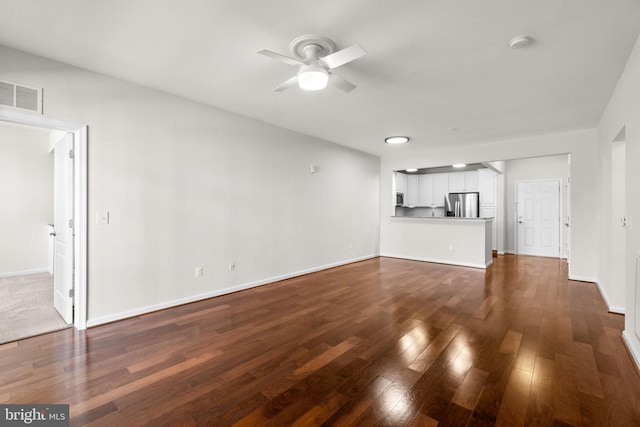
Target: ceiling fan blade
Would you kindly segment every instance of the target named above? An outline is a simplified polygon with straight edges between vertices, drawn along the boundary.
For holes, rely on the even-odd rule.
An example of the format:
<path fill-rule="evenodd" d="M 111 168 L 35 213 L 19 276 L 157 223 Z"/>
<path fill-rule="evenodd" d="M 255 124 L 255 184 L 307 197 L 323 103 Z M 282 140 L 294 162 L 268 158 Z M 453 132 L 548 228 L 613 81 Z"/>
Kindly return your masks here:
<path fill-rule="evenodd" d="M 269 50 L 264 49 L 257 52 L 257 53 L 271 58 L 290 65 L 304 65 L 304 62 L 298 60 Z"/>
<path fill-rule="evenodd" d="M 343 78 L 333 73 L 329 73 L 329 85 L 336 88 L 348 93 L 357 87 L 357 86 Z"/>
<path fill-rule="evenodd" d="M 320 57 L 320 61 L 324 63 L 329 69 L 333 69 L 366 55 L 366 52 L 358 43 L 347 48 L 338 51 L 321 58 Z"/>
<path fill-rule="evenodd" d="M 272 90 L 275 92 L 281 92 L 290 87 L 298 85 L 297 84 L 297 75 L 294 75 L 294 76 L 283 83 L 281 84 L 277 87 Z"/>

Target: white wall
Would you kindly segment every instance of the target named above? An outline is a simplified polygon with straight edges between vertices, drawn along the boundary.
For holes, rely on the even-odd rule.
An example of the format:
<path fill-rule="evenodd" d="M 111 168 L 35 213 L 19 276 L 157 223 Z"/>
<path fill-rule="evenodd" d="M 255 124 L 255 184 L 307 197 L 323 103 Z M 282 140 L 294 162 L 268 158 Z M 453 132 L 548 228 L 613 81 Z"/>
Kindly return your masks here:
<path fill-rule="evenodd" d="M 624 127 L 626 151 L 625 177 L 627 201 L 627 215 L 632 218 L 632 227 L 626 230 L 626 281 L 623 292 L 621 286 L 611 282 L 611 260 L 609 256 L 613 251 L 610 234 L 612 223 L 618 219 L 613 218 L 610 209 L 605 210 L 600 220 L 600 249 L 599 284 L 610 306 L 625 308 L 625 325 L 624 338 L 630 348 L 639 367 L 640 367 L 640 285 L 636 270 L 636 262 L 640 252 L 640 193 L 637 188 L 640 181 L 640 169 L 637 165 L 640 161 L 640 37 L 629 58 L 625 69 L 602 117 L 598 128 L 599 168 L 599 200 L 601 205 L 606 206 L 611 202 L 611 182 L 612 177 L 611 160 L 612 143 Z"/>
<path fill-rule="evenodd" d="M 566 242 L 566 229 L 563 225 L 566 218 L 566 214 L 565 210 L 567 205 L 566 194 L 566 187 L 569 170 L 568 155 L 557 155 L 532 158 L 509 160 L 505 162 L 506 167 L 504 176 L 505 182 L 505 228 L 506 242 L 505 251 L 508 253 L 515 253 L 516 230 L 515 206 L 516 181 L 522 180 L 555 179 L 561 179 L 561 193 L 562 197 L 560 205 L 561 211 L 561 231 L 563 238 L 562 242 Z M 564 247 L 560 254 L 566 258 Z"/>
<path fill-rule="evenodd" d="M 53 223 L 53 158 L 48 146 L 48 133 L 20 126 L 0 125 L 0 275 L 24 274 L 47 270 L 49 260 L 48 231 L 47 224 Z"/>
<path fill-rule="evenodd" d="M 592 231 L 598 229 L 599 207 L 594 204 L 598 184 L 597 167 L 598 163 L 597 134 L 595 129 L 576 131 L 501 141 L 496 141 L 466 146 L 459 146 L 438 150 L 427 150 L 417 153 L 404 150 L 400 147 L 389 147 L 389 154 L 384 155 L 381 162 L 381 192 L 380 221 L 381 225 L 380 248 L 381 253 L 389 252 L 389 243 L 406 231 L 395 224 L 390 217 L 391 208 L 392 176 L 393 171 L 414 167 L 434 167 L 461 163 L 479 163 L 488 161 L 514 159 L 563 154 L 571 153 L 570 175 L 572 182 L 571 203 L 573 216 L 570 234 L 572 248 L 569 267 L 570 277 L 580 280 L 597 281 L 598 240 Z"/>
<path fill-rule="evenodd" d="M 0 78 L 45 89 L 45 116 L 89 125 L 89 172 L 88 313 L 90 325 L 169 305 L 245 287 L 302 272 L 376 255 L 379 251 L 379 158 L 183 99 L 25 53 L 0 47 Z M 96 213 L 110 211 L 109 225 L 96 225 Z M 197 266 L 204 266 L 204 277 L 196 279 L 194 273 Z M 319 173 L 309 174 L 310 163 L 319 166 Z M 237 269 L 230 273 L 228 263 L 234 261 Z"/>

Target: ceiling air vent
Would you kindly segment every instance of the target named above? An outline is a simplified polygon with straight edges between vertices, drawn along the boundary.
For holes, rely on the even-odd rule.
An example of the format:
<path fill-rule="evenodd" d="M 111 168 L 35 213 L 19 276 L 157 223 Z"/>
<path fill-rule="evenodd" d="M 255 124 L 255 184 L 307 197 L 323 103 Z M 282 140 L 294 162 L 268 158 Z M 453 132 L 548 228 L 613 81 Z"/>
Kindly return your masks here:
<path fill-rule="evenodd" d="M 34 88 L 19 84 L 4 81 L 0 81 L 0 107 L 7 107 L 19 110 L 35 112 L 42 114 L 42 88 Z"/>

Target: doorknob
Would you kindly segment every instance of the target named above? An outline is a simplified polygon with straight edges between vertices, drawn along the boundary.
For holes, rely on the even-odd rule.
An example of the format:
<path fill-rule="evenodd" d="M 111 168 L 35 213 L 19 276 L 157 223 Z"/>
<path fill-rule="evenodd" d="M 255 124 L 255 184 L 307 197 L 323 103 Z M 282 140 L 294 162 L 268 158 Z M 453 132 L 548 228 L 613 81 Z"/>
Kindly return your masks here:
<path fill-rule="evenodd" d="M 54 231 L 55 232 L 50 232 L 49 235 L 52 236 L 56 236 L 56 232 Z"/>
<path fill-rule="evenodd" d="M 519 224 L 523 224 L 523 221 L 518 221 Z"/>

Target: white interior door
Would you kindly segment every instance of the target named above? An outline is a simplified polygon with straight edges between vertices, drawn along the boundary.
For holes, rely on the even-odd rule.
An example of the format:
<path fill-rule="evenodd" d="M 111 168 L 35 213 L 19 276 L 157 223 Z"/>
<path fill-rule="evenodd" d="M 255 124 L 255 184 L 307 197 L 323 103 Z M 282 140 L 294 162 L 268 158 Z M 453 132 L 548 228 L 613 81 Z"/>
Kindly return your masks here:
<path fill-rule="evenodd" d="M 70 324 L 73 322 L 73 299 L 72 295 L 73 283 L 73 160 L 70 154 L 73 149 L 73 134 L 67 133 L 61 140 L 56 143 L 54 150 L 54 227 L 55 231 L 54 254 L 54 306 L 66 322 Z"/>
<path fill-rule="evenodd" d="M 560 191 L 560 182 L 556 179 L 546 181 L 517 182 L 517 244 L 518 254 L 556 257 L 560 257 L 560 244 L 559 240 L 560 226 L 560 213 L 559 209 Z"/>

